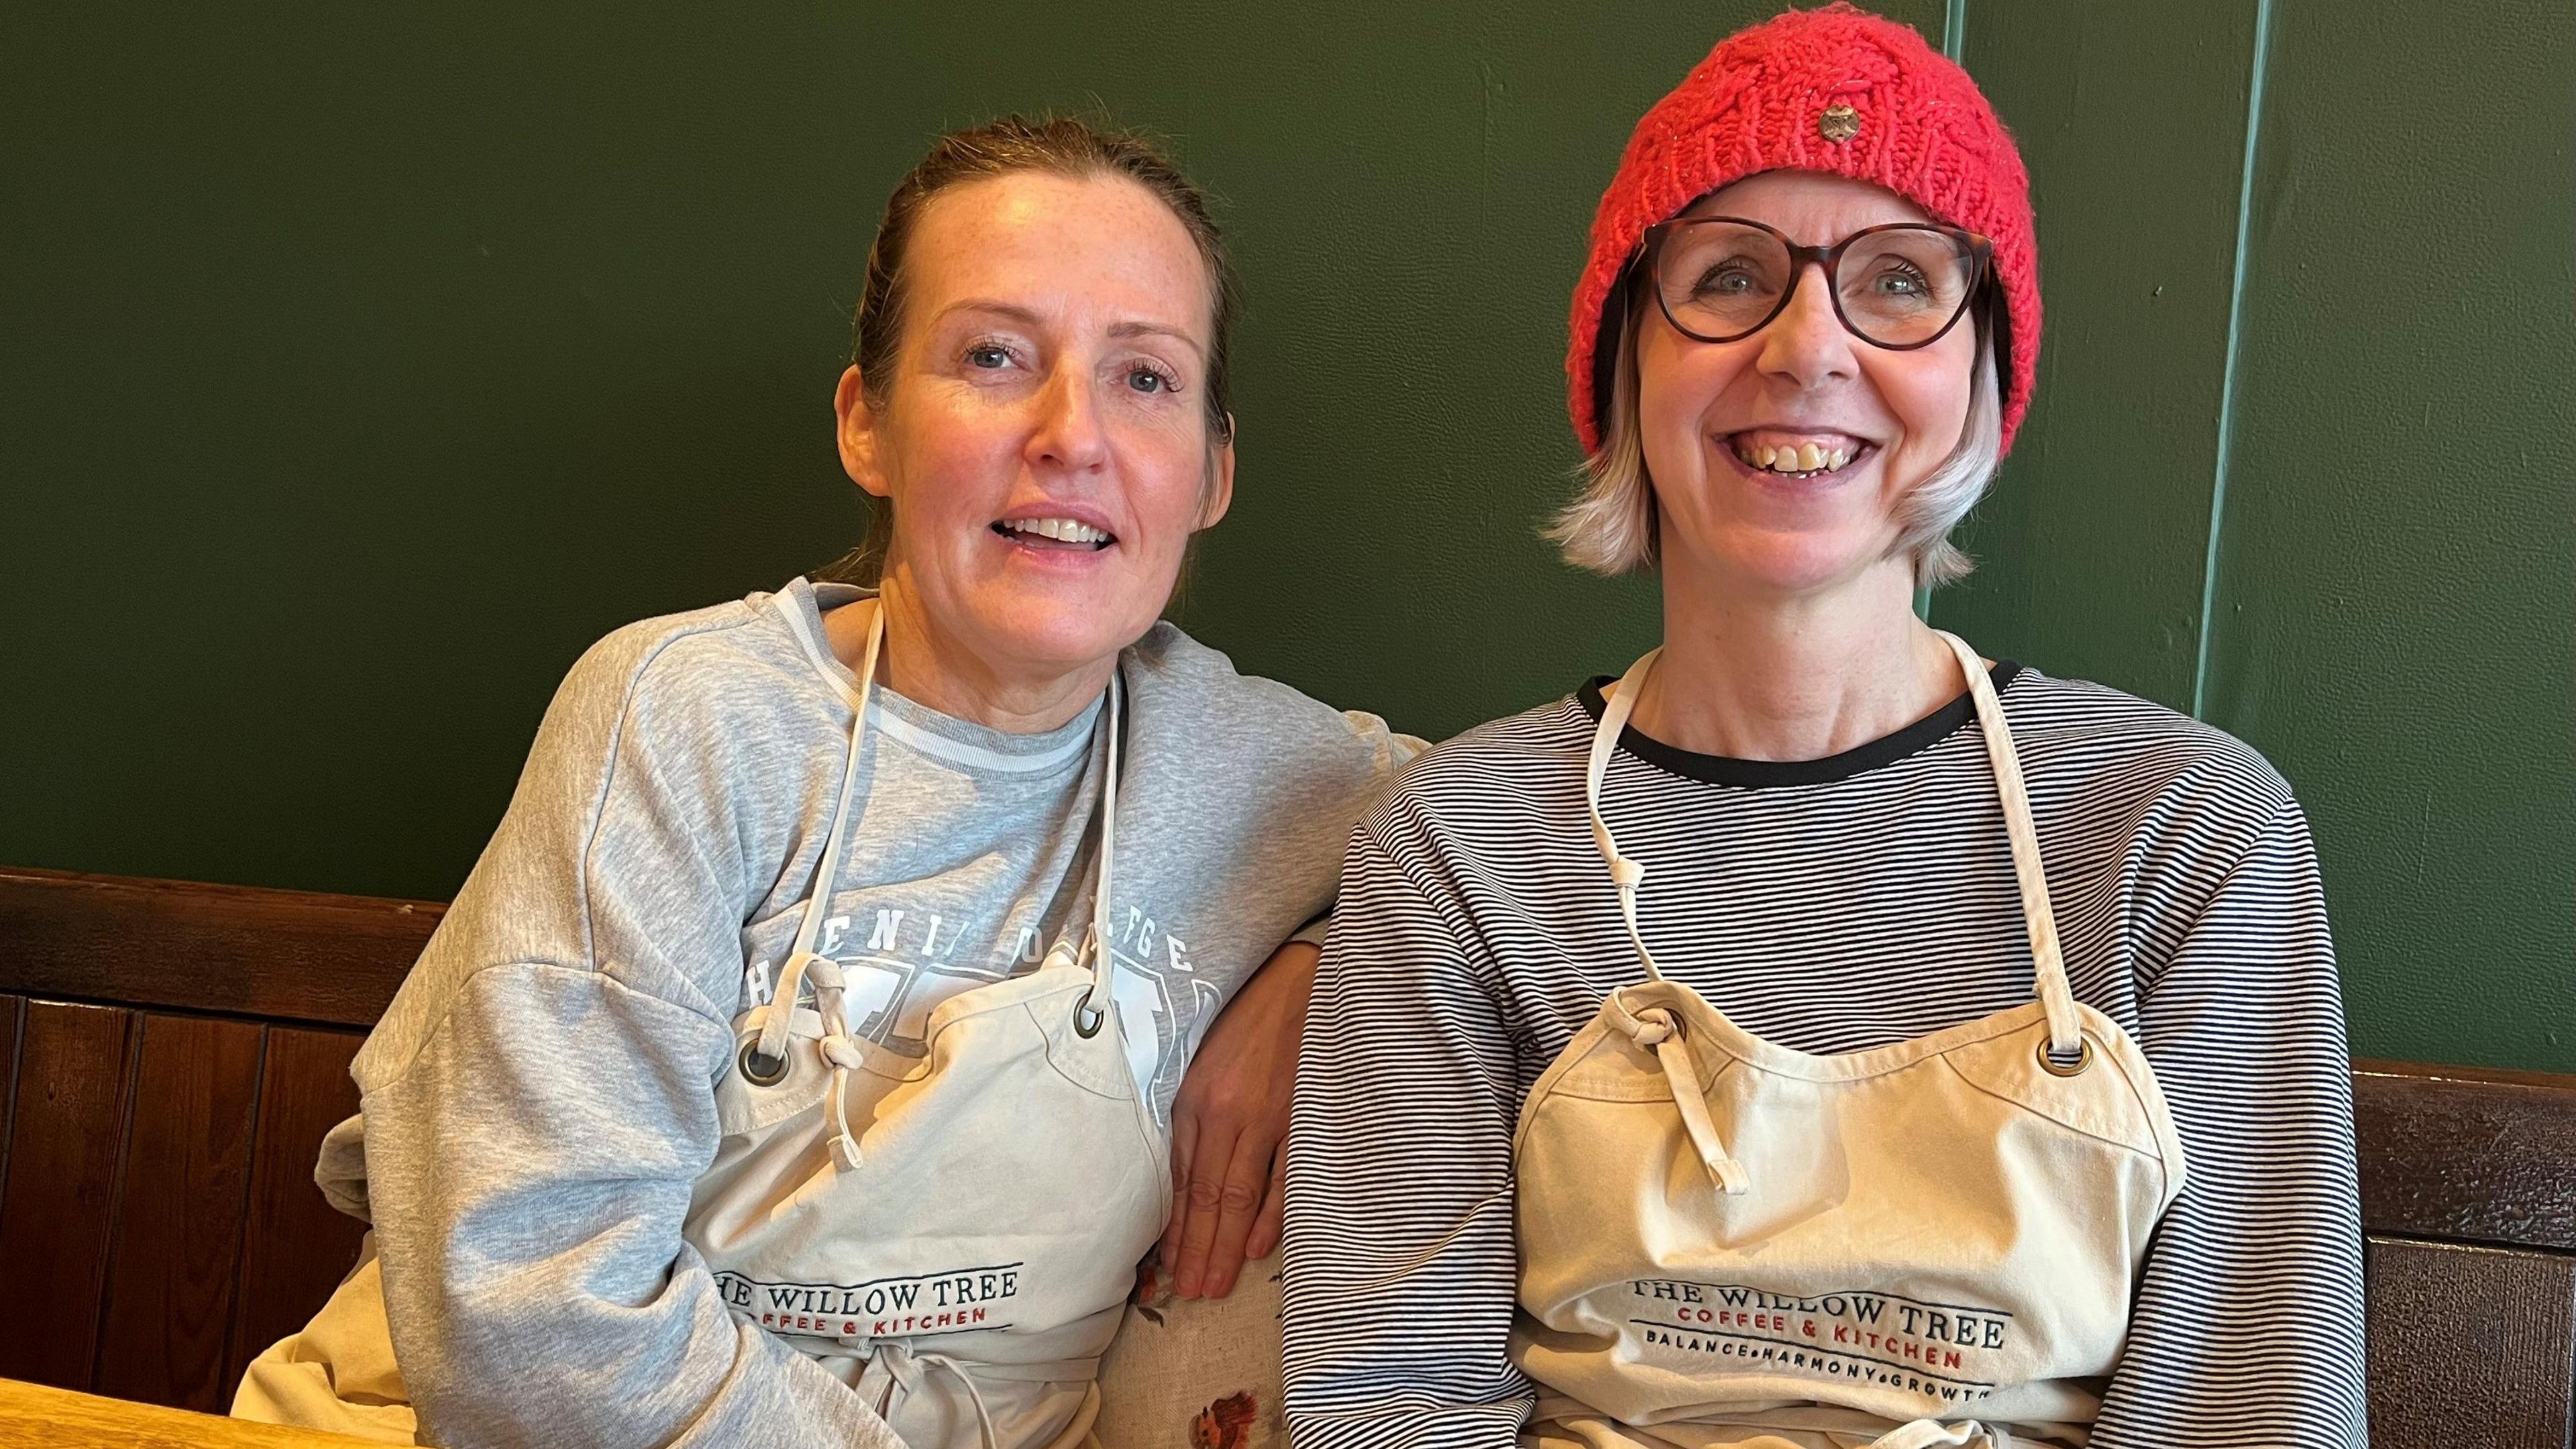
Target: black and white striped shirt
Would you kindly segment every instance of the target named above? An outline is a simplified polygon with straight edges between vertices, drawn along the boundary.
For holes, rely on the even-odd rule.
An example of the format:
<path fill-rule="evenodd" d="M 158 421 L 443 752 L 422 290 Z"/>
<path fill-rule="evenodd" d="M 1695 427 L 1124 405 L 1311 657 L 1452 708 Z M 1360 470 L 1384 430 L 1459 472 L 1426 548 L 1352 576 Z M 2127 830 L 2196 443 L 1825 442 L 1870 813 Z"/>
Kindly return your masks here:
<path fill-rule="evenodd" d="M 2156 1070 L 2184 1143 L 2189 1178 L 2151 1245 L 2122 1364 L 2107 1388 L 2093 1449 L 2365 1444 L 2362 1272 L 2346 1043 L 2324 901 L 2305 820 L 2284 782 L 2256 752 L 2221 733 L 2124 693 L 2002 664 L 1995 673 L 2025 773 L 2074 994 L 2131 1032 Z M 1485 726 L 1426 754 L 1354 835 L 1304 1044 L 1288 1172 L 1287 1411 L 1297 1448 L 1510 1445 L 1535 1393 L 1506 1355 L 1516 1291 L 1511 1134 L 1524 1095 L 1611 989 L 1640 975 L 1586 818 L 1583 765 L 1601 706 L 1597 683 L 1556 704 Z M 1661 966 L 1753 1034 L 1820 1055 L 1886 1045 L 2031 1000 L 2031 965 L 1996 787 L 1966 697 L 1896 734 L 1822 761 L 1771 764 L 1689 754 L 1627 730 L 1603 795 L 1623 849 L 1651 866 L 1640 919 Z"/>

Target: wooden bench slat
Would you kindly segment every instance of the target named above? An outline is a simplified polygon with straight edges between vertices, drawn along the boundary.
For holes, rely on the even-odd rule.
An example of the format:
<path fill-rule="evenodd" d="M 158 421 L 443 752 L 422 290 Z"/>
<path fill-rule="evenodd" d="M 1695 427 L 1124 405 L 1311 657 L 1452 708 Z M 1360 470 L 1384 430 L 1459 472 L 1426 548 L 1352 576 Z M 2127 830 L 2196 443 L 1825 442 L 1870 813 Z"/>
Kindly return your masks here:
<path fill-rule="evenodd" d="M 263 1031 L 258 1025 L 201 1017 L 150 1015 L 142 1023 L 119 1211 L 111 1248 L 93 1391 L 111 1396 L 208 1412 L 229 1405 L 231 1385 L 224 1378 L 248 1183 Z"/>
<path fill-rule="evenodd" d="M 117 1204 L 117 1173 L 125 1131 L 134 1013 L 122 1009 L 31 1001 L 25 1008 L 7 1186 L 0 1207 L 0 1311 L 0 1375 L 77 1390 L 91 1387 L 107 1252 Z"/>
<path fill-rule="evenodd" d="M 2576 1081 L 2551 1074 L 2456 1068 L 2365 1060 L 2355 1062 L 2354 1101 L 2364 1223 L 2371 1231 L 2407 1237 L 2440 1238 L 2576 1250 Z"/>
<path fill-rule="evenodd" d="M 436 903 L 8 868 L 0 870 L 0 989 L 31 996 L 142 1003 L 179 1009 L 366 1028 L 380 1016 L 446 909 Z"/>
<path fill-rule="evenodd" d="M 314 1185 L 313 1172 L 320 1142 L 329 1129 L 358 1110 L 358 1095 L 347 1068 L 363 1038 L 353 1033 L 271 1027 L 268 1035 L 235 1316 L 224 1382 L 236 1385 L 251 1359 L 310 1319 L 357 1260 L 365 1225 L 334 1210 Z"/>
<path fill-rule="evenodd" d="M 2442 1449 L 2471 1443 L 2489 1449 L 2568 1449 L 2576 1427 L 2569 1386 L 2576 1375 L 2576 1258 L 2550 1253 L 2373 1236 L 2368 1244 L 2371 1443 L 2378 1449 Z"/>

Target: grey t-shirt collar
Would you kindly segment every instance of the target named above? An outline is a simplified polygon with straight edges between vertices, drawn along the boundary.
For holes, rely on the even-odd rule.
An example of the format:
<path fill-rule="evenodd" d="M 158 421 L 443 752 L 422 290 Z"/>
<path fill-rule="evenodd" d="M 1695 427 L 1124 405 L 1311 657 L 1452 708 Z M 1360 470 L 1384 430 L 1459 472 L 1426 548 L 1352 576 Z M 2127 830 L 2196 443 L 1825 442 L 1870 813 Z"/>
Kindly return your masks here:
<path fill-rule="evenodd" d="M 965 768 L 1011 774 L 1046 772 L 1070 766 L 1086 752 L 1102 709 L 1102 700 L 1096 697 L 1084 711 L 1056 730 L 1030 734 L 1003 731 L 947 715 L 877 684 L 870 693 L 871 725 L 919 752 Z M 802 652 L 834 694 L 846 701 L 857 686 L 856 677 L 829 647 L 822 614 L 874 596 L 873 591 L 841 582 L 812 582 L 800 577 L 783 587 L 776 601 Z"/>

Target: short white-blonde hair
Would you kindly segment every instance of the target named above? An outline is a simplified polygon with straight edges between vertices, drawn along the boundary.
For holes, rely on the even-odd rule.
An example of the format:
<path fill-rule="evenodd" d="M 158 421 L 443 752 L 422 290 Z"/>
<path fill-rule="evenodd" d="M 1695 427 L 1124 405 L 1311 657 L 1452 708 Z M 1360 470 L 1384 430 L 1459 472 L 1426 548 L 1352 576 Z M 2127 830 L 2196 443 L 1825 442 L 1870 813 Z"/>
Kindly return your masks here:
<path fill-rule="evenodd" d="M 1636 349 L 1650 292 L 1640 287 L 1617 342 L 1615 374 L 1601 447 L 1576 470 L 1582 493 L 1543 531 L 1574 565 L 1609 576 L 1653 571 L 1659 563 L 1659 513 L 1643 450 L 1639 413 Z M 1950 540 L 1950 533 L 1983 495 L 2000 463 L 2002 437 L 1996 344 L 1988 307 L 1981 302 L 1971 308 L 1977 343 L 1966 424 L 1957 448 L 1899 501 L 1896 552 L 1911 556 L 1917 587 L 1929 588 L 1952 582 L 1972 572 L 1974 562 Z"/>

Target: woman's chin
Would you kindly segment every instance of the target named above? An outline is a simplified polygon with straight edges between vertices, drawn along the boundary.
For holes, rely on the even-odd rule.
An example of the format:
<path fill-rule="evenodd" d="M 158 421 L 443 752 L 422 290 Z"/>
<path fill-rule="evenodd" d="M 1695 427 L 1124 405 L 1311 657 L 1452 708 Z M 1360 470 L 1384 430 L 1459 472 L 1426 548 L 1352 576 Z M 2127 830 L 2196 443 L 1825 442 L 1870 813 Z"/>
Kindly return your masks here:
<path fill-rule="evenodd" d="M 1880 540 L 1856 541 L 1838 534 L 1795 531 L 1745 530 L 1692 551 L 1701 569 L 1723 587 L 1780 595 L 1806 595 L 1835 589 L 1868 573 L 1885 555 Z"/>
<path fill-rule="evenodd" d="M 1159 614 L 1163 600 L 1104 596 L 1100 590 L 1051 588 L 1015 588 L 976 602 L 974 609 L 984 627 L 979 631 L 1024 668 L 1054 668 L 1071 674 L 1107 660 L 1148 631 Z"/>

